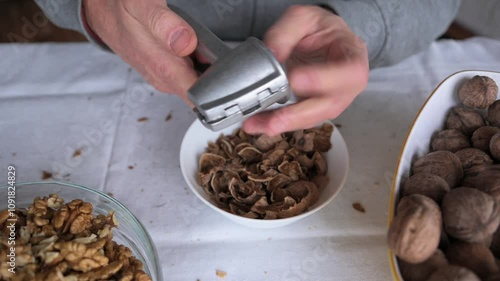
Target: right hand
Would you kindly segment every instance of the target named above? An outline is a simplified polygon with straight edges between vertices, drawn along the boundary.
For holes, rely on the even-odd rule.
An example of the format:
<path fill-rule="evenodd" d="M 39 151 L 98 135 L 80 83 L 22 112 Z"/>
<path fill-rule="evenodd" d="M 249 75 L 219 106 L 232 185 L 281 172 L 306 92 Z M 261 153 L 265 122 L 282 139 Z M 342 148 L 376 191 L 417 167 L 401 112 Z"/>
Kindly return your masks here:
<path fill-rule="evenodd" d="M 134 68 L 151 84 L 159 91 L 179 95 L 187 104 L 192 105 L 187 98 L 187 91 L 197 78 L 192 62 L 188 56 L 193 53 L 197 45 L 197 40 L 195 32 L 187 23 L 168 8 L 164 0 L 84 0 L 84 14 L 90 27 L 108 47 Z"/>

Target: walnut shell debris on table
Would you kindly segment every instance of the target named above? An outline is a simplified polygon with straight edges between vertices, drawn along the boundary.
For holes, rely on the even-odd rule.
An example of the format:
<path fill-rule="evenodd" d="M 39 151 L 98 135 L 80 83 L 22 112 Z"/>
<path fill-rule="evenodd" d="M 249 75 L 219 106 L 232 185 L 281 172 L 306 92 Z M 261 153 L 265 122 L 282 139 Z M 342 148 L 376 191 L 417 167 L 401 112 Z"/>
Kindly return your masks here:
<path fill-rule="evenodd" d="M 7 270 L 7 254 L 11 246 L 7 241 L 9 233 L 6 226 L 7 221 L 0 220 L 0 262 L 0 280 L 67 281 L 82 281 L 107 280 L 130 281 L 134 280 L 147 281 L 152 279 L 143 270 L 142 262 L 134 257 L 130 249 L 113 241 L 112 229 L 118 225 L 114 212 L 111 212 L 107 215 L 93 215 L 94 210 L 91 204 L 80 199 L 76 199 L 64 204 L 64 199 L 55 194 L 43 197 L 36 197 L 31 205 L 26 209 L 16 209 L 16 270 L 14 274 Z M 9 211 L 2 211 L 0 218 Z"/>
<path fill-rule="evenodd" d="M 230 213 L 249 218 L 260 219 L 276 219 L 292 217 L 303 213 L 318 200 L 321 191 L 329 180 L 327 174 L 328 168 L 326 160 L 322 154 L 331 149 L 331 135 L 334 129 L 332 125 L 325 123 L 321 127 L 285 133 L 277 136 L 255 135 L 247 135 L 242 129 L 237 129 L 230 135 L 222 135 L 214 142 L 209 142 L 205 151 L 201 156 L 199 161 L 198 182 L 218 207 Z"/>

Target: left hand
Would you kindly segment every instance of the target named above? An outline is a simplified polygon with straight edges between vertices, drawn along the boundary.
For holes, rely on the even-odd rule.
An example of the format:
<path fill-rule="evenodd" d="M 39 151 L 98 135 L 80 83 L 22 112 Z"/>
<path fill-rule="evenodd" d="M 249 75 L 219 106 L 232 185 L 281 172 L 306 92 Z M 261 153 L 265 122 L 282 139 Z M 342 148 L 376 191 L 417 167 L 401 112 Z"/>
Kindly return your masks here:
<path fill-rule="evenodd" d="M 276 110 L 260 113 L 246 120 L 243 127 L 246 132 L 252 134 L 263 133 L 269 135 L 275 135 L 288 131 L 313 127 L 323 121 L 335 118 L 349 106 L 352 102 L 367 86 L 369 73 L 368 51 L 365 44 L 348 26 L 341 18 L 332 12 L 318 6 L 291 6 L 282 17 L 265 35 L 264 42 L 273 52 L 279 61 L 287 63 L 289 82 L 299 102 Z"/>

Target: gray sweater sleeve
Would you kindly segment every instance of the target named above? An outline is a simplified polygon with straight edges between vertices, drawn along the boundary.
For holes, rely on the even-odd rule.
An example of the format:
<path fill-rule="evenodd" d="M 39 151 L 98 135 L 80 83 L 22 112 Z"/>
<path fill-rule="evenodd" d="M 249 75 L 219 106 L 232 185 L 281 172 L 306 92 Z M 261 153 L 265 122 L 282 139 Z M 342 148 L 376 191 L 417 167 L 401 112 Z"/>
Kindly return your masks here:
<path fill-rule="evenodd" d="M 219 36 L 227 40 L 243 40 L 249 36 L 262 37 L 265 32 L 283 13 L 291 4 L 320 4 L 327 5 L 346 21 L 356 34 L 363 38 L 368 48 L 371 68 L 393 64 L 423 49 L 444 32 L 454 18 L 460 5 L 461 0 L 216 0 L 212 1 L 200 0 L 169 0 L 168 4 L 175 4 L 205 24 Z M 35 0 L 53 22 L 59 26 L 80 31 L 93 43 L 98 44 L 86 31 L 81 20 L 81 0 L 58 1 L 50 0 Z"/>

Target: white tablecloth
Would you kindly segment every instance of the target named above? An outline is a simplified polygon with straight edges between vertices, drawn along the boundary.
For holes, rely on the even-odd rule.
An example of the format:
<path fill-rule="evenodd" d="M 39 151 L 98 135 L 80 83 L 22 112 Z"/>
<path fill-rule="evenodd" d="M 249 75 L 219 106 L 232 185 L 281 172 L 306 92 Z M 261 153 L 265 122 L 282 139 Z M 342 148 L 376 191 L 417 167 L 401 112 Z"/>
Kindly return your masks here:
<path fill-rule="evenodd" d="M 455 72 L 466 69 L 500 70 L 500 41 L 477 38 L 463 42 L 443 41 L 435 43 L 425 52 L 414 56 L 397 65 L 372 71 L 368 88 L 336 122 L 342 125 L 340 129 L 348 144 L 351 161 L 349 178 L 344 188 L 335 200 L 319 212 L 290 226 L 269 230 L 251 229 L 233 223 L 207 207 L 189 191 L 180 173 L 178 154 L 183 134 L 195 118 L 191 110 L 175 97 L 157 92 L 143 82 L 139 75 L 116 57 L 84 44 L 0 45 L 0 113 L 0 175 L 6 175 L 7 164 L 17 165 L 18 182 L 40 180 L 43 170 L 53 173 L 55 179 L 64 180 L 110 192 L 131 209 L 146 226 L 157 246 L 165 280 L 221 280 L 214 274 L 217 269 L 228 273 L 225 280 L 245 281 L 256 280 L 296 281 L 301 280 L 391 280 L 385 240 L 390 184 L 400 149 L 410 124 L 426 98 L 442 79 Z M 365 206 L 366 213 L 360 213 L 351 207 L 355 201 Z M 83 147 L 81 157 L 72 158 L 73 152 Z M 143 122 L 137 122 L 141 118 L 149 118 Z"/>

